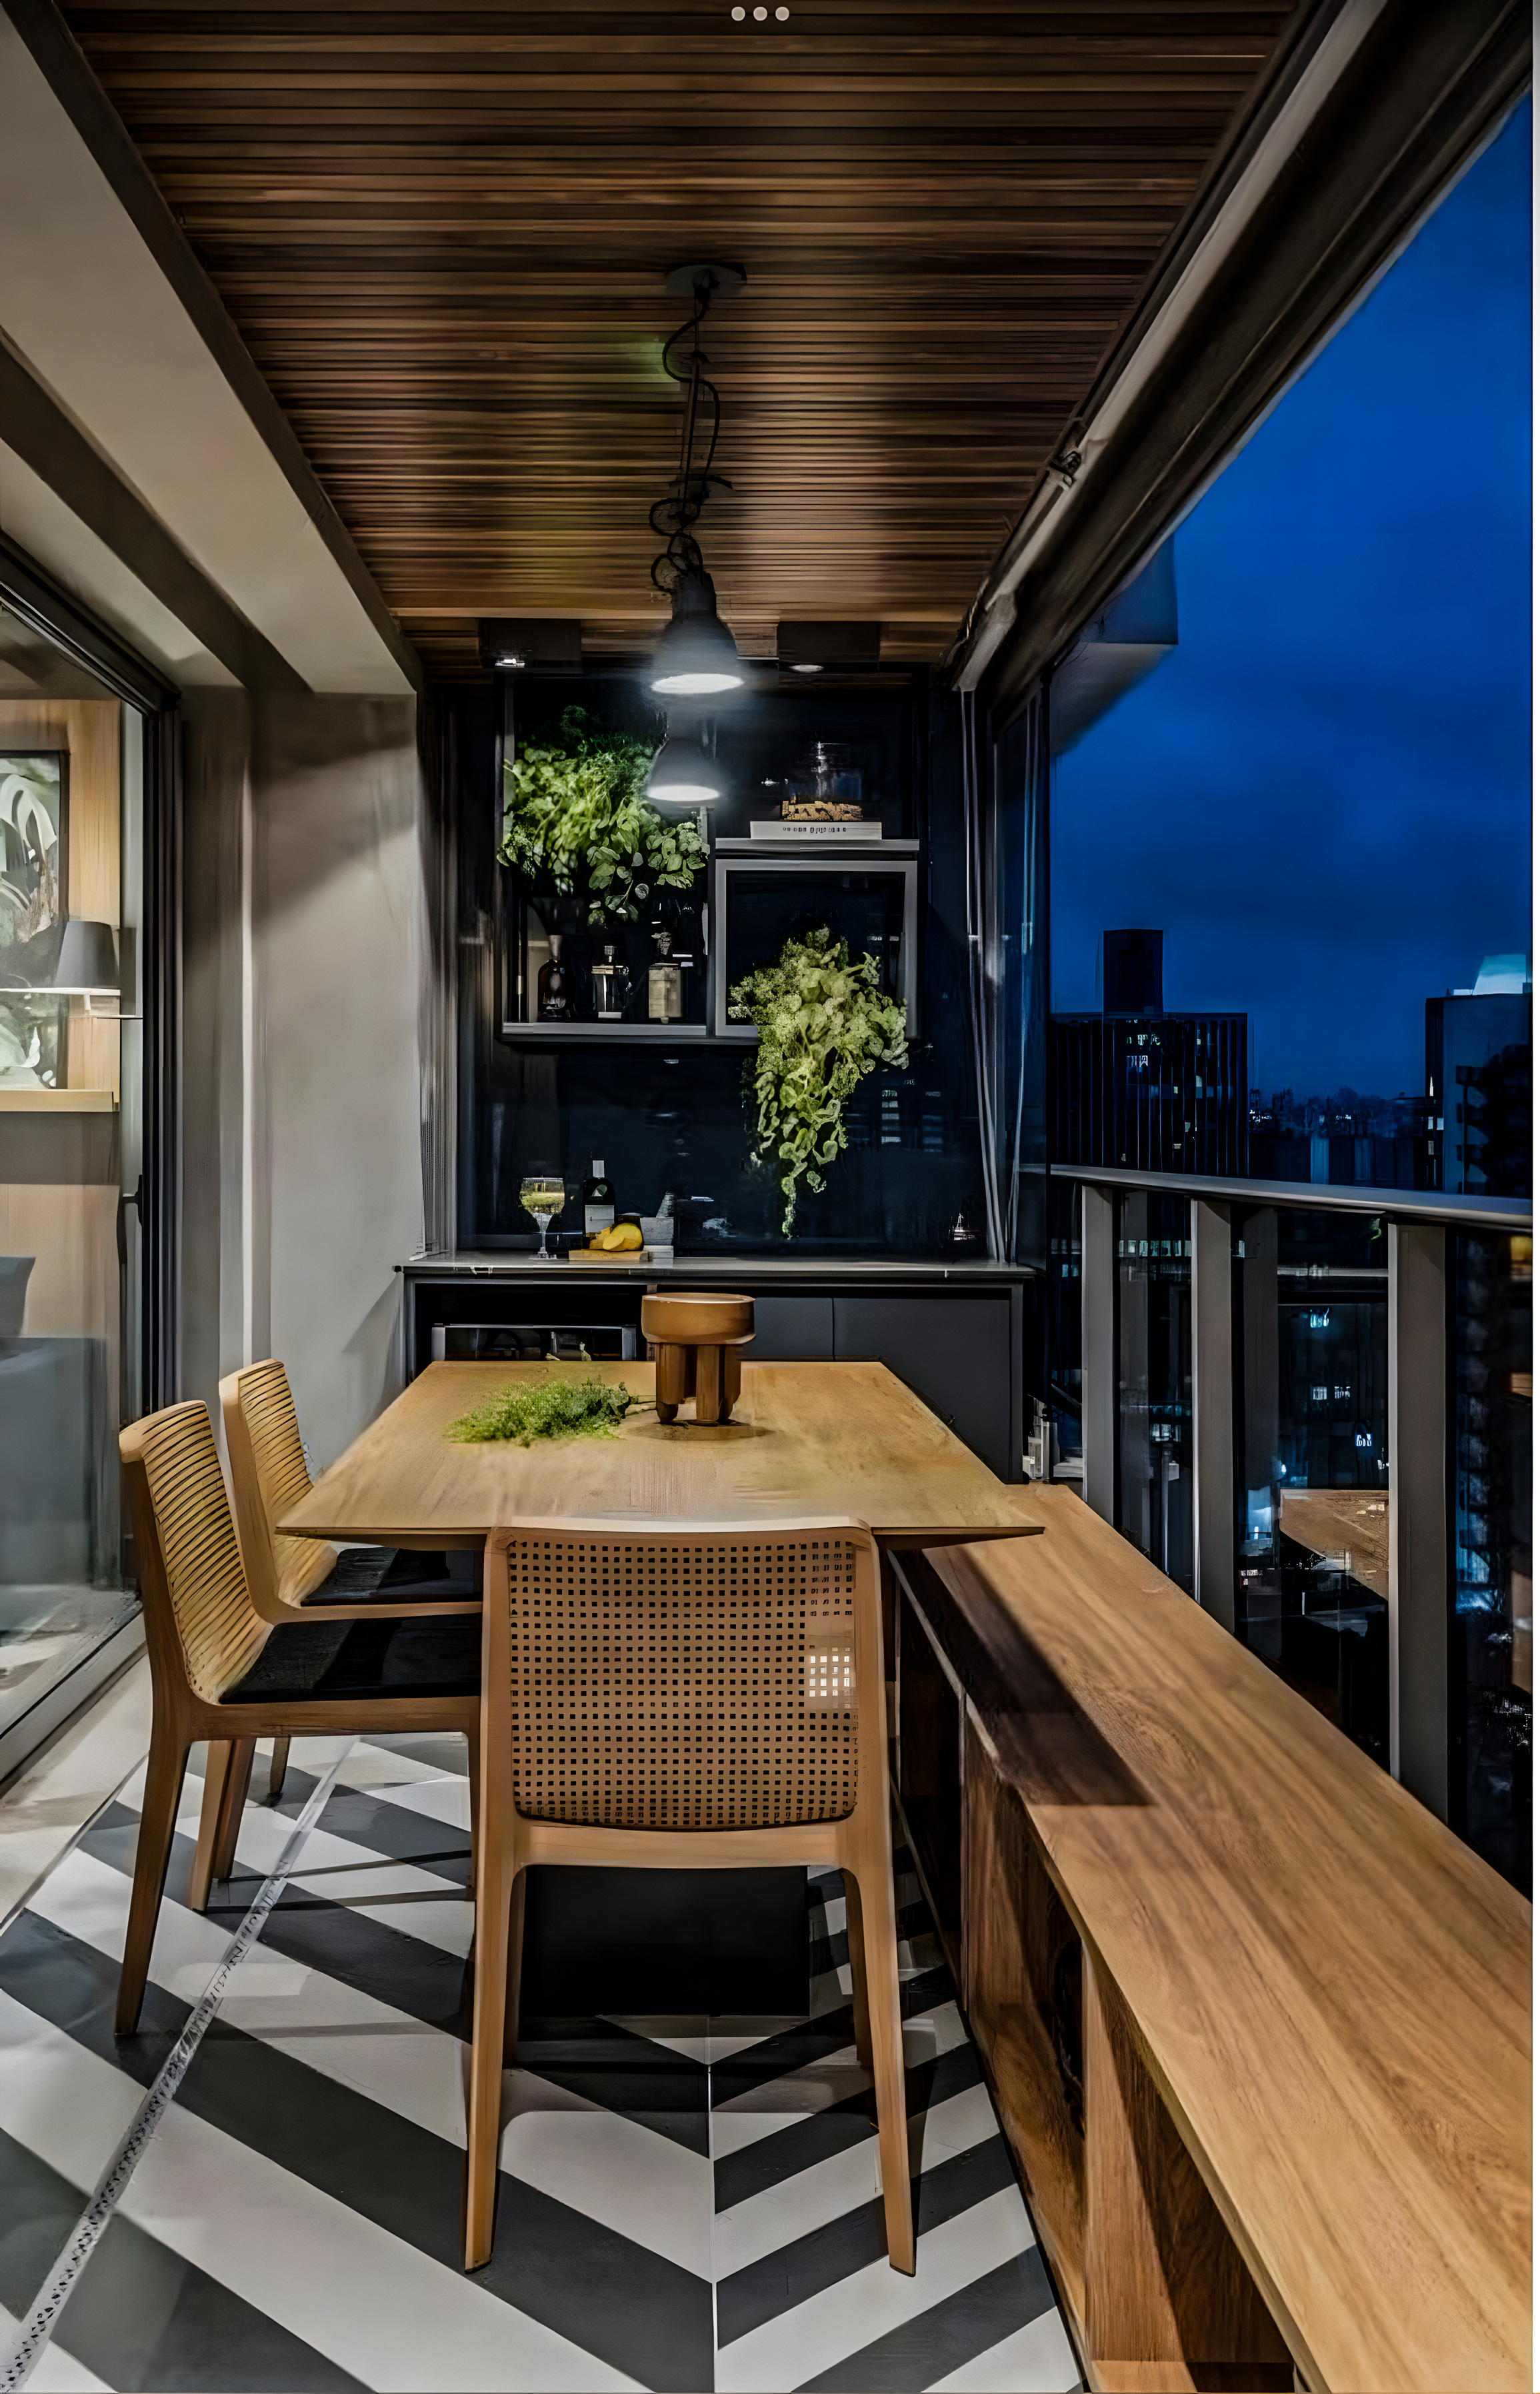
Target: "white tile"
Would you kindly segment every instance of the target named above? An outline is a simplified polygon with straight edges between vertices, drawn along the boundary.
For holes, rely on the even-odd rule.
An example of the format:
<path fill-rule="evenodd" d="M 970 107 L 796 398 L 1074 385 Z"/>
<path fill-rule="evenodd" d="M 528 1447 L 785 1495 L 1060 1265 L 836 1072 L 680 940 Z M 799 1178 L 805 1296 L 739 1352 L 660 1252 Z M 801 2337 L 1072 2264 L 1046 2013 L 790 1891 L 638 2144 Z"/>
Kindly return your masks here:
<path fill-rule="evenodd" d="M 474 1907 L 463 1895 L 448 1890 L 444 1877 L 411 1864 L 381 1861 L 368 1848 L 317 1827 L 303 1849 L 307 1869 L 293 1879 L 294 1887 L 353 1910 L 383 1925 L 463 1959 L 469 1953 L 474 1930 Z M 248 1803 L 242 1816 L 236 1849 L 241 1870 L 263 1877 L 277 1866 L 294 1826 L 291 1818 L 264 1805 Z M 189 1835 L 195 1828 L 203 1782 L 189 1773 L 178 1818 Z M 122 1802 L 137 1810 L 142 1803 L 142 1773 L 123 1791 Z M 316 1761 L 306 1760 L 304 1768 L 316 1769 Z"/>
<path fill-rule="evenodd" d="M 512 2394 L 631 2387 L 634 2381 L 195 2116 L 174 2108 L 164 2118 L 129 2185 L 122 2209 L 136 2224 L 382 2394 Z M 0 1992 L 0 2126 L 82 2189 L 91 2187 L 137 2105 L 138 2087 Z"/>
<path fill-rule="evenodd" d="M 812 2112 L 845 2099 L 868 2084 L 852 2045 L 724 2102 L 712 2111 L 712 2152 L 723 2158 Z M 903 2023 L 906 2067 L 912 2069 L 968 2041 L 956 2004 L 950 2000 Z"/>
<path fill-rule="evenodd" d="M 1034 2240 L 1019 2193 L 1011 2186 L 921 2236 L 919 2240 L 916 2274 L 911 2278 L 892 2269 L 885 2258 L 824 2290 L 719 2350 L 715 2381 L 721 2394 L 779 2394 L 831 2369 L 837 2362 L 905 2324 L 1032 2246 Z"/>
<path fill-rule="evenodd" d="M 27 2382 L 46 2394 L 108 2394 L 107 2384 L 62 2348 L 57 2332 L 39 2357 Z M 0 2349 L 5 2348 L 20 2324 L 20 2320 L 0 2305 Z"/>
<path fill-rule="evenodd" d="M 511 2072 L 517 2109 L 502 2130 L 500 2159 L 503 2171 L 705 2281 L 711 2277 L 712 2181 L 709 2160 L 635 2121 L 602 2107 L 556 2109 L 518 2085 L 529 2073 Z"/>
<path fill-rule="evenodd" d="M 150 1724 L 150 1682 L 148 1663 L 141 1657 L 74 1720 L 32 1764 L 22 1769 L 0 1799 L 0 1922 L 14 1912 L 148 1749 Z"/>
<path fill-rule="evenodd" d="M 1073 2394 L 1083 2383 L 1069 2338 L 1056 2308 L 1051 2308 L 1010 2336 L 933 2383 L 930 2394 Z"/>
<path fill-rule="evenodd" d="M 463 2048 L 458 2038 L 417 2020 L 344 1982 L 259 1946 L 236 1972 L 220 2011 L 222 2019 L 456 2146 L 464 2144 Z M 95 1949 L 121 1961 L 131 1887 L 124 1874 L 77 1850 L 38 1889 L 29 1909 Z M 191 2006 L 201 1996 L 228 1945 L 230 1930 L 169 1900 L 163 1901 L 150 1971 L 154 1982 Z"/>
<path fill-rule="evenodd" d="M 714 2249 L 716 2275 L 724 2279 L 869 2202 L 881 2190 L 876 2129 L 860 2144 L 830 2156 L 716 2215 Z M 918 2142 L 923 2171 L 996 2135 L 996 2118 L 985 2088 L 977 2085 L 936 2105 L 924 2115 L 922 2137 L 918 2119 L 910 2122 L 911 2169 Z"/>

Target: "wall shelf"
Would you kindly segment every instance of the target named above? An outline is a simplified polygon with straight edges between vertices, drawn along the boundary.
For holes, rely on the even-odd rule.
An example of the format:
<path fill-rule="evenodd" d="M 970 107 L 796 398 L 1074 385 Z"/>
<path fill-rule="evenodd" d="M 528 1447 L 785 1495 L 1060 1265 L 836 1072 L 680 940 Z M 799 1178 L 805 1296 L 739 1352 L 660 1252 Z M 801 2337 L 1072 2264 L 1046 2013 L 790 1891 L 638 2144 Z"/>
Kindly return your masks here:
<path fill-rule="evenodd" d="M 56 1114 L 116 1112 L 118 1100 L 111 1088 L 59 1088 L 0 1086 L 0 1112 L 24 1112 Z"/>
<path fill-rule="evenodd" d="M 707 1025 L 701 1023 L 612 1022 L 581 1019 L 569 1022 L 503 1020 L 501 1036 L 509 1042 L 542 1045 L 591 1044 L 601 1045 L 655 1044 L 676 1045 L 705 1040 L 711 1035 Z"/>

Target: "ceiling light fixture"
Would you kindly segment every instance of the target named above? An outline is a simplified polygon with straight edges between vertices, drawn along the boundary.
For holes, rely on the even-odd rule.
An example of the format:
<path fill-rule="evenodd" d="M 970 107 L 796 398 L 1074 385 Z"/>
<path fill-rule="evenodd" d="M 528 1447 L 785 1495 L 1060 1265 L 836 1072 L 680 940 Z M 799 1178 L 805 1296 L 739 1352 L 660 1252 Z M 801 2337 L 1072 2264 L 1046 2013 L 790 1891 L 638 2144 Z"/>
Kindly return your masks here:
<path fill-rule="evenodd" d="M 687 730 L 676 729 L 676 714 L 671 711 L 669 734 L 652 761 L 645 794 L 649 801 L 667 805 L 698 807 L 711 804 L 723 795 L 723 780 L 714 758 L 707 754 L 698 725 L 692 724 Z"/>
<path fill-rule="evenodd" d="M 652 581 L 672 598 L 672 620 L 656 648 L 649 679 L 652 691 L 664 696 L 702 697 L 720 695 L 743 686 L 745 672 L 731 635 L 718 614 L 714 586 L 692 531 L 713 490 L 731 488 L 727 480 L 711 473 L 721 424 L 721 397 L 703 371 L 709 361 L 700 348 L 699 330 L 715 294 L 739 291 L 747 277 L 739 267 L 705 262 L 673 269 L 665 280 L 670 292 L 693 295 L 693 312 L 663 346 L 662 365 L 685 391 L 679 466 L 666 496 L 652 507 L 649 521 L 667 545 L 652 563 Z M 705 396 L 711 401 L 711 430 L 703 465 L 694 463 Z M 672 353 L 687 334 L 692 341 L 688 354 L 678 363 Z"/>

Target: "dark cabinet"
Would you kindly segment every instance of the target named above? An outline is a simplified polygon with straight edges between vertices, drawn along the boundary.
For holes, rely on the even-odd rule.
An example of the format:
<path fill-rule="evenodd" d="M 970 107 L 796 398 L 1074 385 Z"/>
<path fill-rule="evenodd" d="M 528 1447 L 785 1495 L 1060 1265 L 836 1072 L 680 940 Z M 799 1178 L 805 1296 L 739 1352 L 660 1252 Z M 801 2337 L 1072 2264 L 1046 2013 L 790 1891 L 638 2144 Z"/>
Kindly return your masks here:
<path fill-rule="evenodd" d="M 833 1297 L 834 1354 L 841 1359 L 869 1358 L 881 1361 L 929 1405 L 1001 1480 L 1020 1478 L 1022 1448 L 1019 1384 L 1013 1363 L 1019 1340 L 1014 1334 L 1012 1294 L 971 1295 L 946 1289 L 924 1295 L 841 1295 Z"/>
<path fill-rule="evenodd" d="M 834 1354 L 834 1300 L 827 1295 L 790 1295 L 768 1294 L 754 1290 L 755 1331 L 753 1339 L 744 1349 L 744 1361 L 829 1360 Z"/>

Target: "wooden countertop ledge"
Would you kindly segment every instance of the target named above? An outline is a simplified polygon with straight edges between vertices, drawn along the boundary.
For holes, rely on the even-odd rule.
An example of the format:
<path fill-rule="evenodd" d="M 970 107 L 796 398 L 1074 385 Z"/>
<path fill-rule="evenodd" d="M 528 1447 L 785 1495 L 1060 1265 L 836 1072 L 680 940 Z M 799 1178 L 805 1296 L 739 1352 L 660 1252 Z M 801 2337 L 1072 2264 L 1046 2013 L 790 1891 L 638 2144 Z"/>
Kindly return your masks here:
<path fill-rule="evenodd" d="M 1117 1992 L 1138 2053 L 1307 2384 L 1319 2387 L 1517 2388 L 1530 2386 L 1530 1904 L 1064 1488 L 1031 1491 L 1048 1537 L 938 1549 L 903 1571 L 962 1684 L 1093 1966 Z M 1098 2383 L 1209 2383 L 1208 2376 L 1129 2374 L 1108 2366 Z"/>

